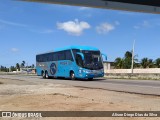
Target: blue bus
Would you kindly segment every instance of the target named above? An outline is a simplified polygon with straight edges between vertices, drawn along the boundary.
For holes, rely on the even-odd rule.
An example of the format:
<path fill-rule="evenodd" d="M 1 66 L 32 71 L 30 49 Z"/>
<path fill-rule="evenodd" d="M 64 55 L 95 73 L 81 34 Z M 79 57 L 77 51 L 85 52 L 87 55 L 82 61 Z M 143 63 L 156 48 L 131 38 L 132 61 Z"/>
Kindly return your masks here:
<path fill-rule="evenodd" d="M 86 46 L 73 46 L 61 49 L 54 50 L 56 51 L 36 55 L 36 71 L 38 76 L 42 76 L 44 78 L 48 78 L 53 77 L 55 78 L 60 77 L 69 78 L 73 80 L 76 79 L 87 79 L 92 80 L 93 78 L 102 77 L 104 76 L 104 70 L 102 57 L 102 53 L 97 48 Z"/>

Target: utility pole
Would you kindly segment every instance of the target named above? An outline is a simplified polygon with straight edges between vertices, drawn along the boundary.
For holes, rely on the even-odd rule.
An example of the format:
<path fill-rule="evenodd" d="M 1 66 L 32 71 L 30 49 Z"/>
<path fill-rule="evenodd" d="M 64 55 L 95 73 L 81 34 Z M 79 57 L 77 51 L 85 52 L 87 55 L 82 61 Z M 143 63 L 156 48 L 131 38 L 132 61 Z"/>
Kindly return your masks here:
<path fill-rule="evenodd" d="M 134 55 L 135 43 L 135 39 L 133 43 L 132 56 L 132 63 L 131 68 L 131 72 L 133 75 L 134 63 Z"/>

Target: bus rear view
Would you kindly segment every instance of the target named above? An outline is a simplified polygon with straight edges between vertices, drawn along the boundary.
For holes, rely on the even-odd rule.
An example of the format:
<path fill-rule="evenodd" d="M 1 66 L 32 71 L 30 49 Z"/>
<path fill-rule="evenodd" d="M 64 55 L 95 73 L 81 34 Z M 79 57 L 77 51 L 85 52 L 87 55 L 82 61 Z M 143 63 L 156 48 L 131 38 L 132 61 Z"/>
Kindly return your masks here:
<path fill-rule="evenodd" d="M 53 52 L 42 54 L 37 55 L 36 58 L 37 64 L 36 62 L 37 68 L 36 66 L 37 71 L 37 75 L 42 76 L 44 77 L 42 78 L 57 77 L 61 77 L 73 79 L 87 79 L 91 80 L 94 78 L 103 77 L 104 75 L 104 70 L 102 56 L 101 52 L 96 48 L 87 46 L 74 46 L 66 48 L 57 50 L 56 50 Z"/>

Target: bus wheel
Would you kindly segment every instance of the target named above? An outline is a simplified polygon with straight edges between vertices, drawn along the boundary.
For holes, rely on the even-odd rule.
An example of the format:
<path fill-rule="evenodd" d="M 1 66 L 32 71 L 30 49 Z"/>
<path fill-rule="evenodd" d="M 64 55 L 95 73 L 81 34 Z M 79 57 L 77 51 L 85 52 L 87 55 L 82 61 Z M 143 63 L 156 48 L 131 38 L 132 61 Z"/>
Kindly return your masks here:
<path fill-rule="evenodd" d="M 72 71 L 70 74 L 70 78 L 71 80 L 75 80 L 75 73 Z"/>
<path fill-rule="evenodd" d="M 46 76 L 45 73 L 46 72 L 42 71 L 42 78 L 44 78 L 45 80 Z"/>
<path fill-rule="evenodd" d="M 47 70 L 45 73 L 45 78 L 48 79 L 49 79 L 49 76 Z"/>

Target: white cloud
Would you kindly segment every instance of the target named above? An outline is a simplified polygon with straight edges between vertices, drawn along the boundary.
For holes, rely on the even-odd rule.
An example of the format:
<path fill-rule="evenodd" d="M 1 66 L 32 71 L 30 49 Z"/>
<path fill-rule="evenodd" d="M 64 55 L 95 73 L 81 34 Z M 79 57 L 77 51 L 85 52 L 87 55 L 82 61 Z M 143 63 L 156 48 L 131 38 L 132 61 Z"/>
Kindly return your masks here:
<path fill-rule="evenodd" d="M 11 51 L 14 52 L 18 52 L 20 50 L 17 48 L 11 48 Z"/>
<path fill-rule="evenodd" d="M 79 9 L 80 11 L 89 10 L 91 8 L 87 7 L 80 7 Z"/>
<path fill-rule="evenodd" d="M 114 25 L 107 23 L 104 23 L 100 24 L 100 25 L 96 27 L 96 31 L 100 34 L 105 34 L 115 29 Z"/>
<path fill-rule="evenodd" d="M 27 27 L 27 25 L 18 23 L 13 22 L 0 19 L 0 23 L 9 25 L 22 27 Z"/>
<path fill-rule="evenodd" d="M 69 21 L 60 23 L 59 21 L 57 24 L 57 28 L 61 30 L 63 30 L 72 35 L 79 36 L 82 34 L 85 29 L 88 29 L 92 26 L 88 25 L 90 24 L 84 21 L 79 22 L 79 21 L 80 20 L 76 19 L 73 21 Z"/>

